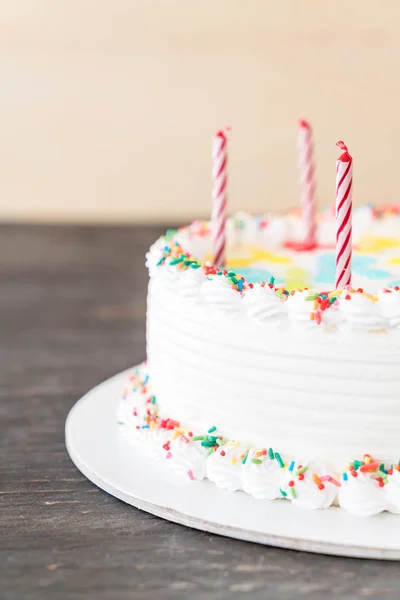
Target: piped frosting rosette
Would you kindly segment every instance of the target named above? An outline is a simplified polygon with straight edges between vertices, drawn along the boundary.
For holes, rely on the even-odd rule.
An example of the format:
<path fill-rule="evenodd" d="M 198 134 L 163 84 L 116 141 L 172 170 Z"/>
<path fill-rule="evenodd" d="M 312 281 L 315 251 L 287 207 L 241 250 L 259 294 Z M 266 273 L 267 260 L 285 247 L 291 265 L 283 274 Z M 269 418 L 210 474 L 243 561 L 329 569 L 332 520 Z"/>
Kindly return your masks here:
<path fill-rule="evenodd" d="M 309 509 L 321 509 L 328 508 L 334 501 L 341 484 L 336 477 L 332 475 L 332 467 L 326 464 L 315 461 L 298 461 L 292 460 L 285 466 L 281 492 L 284 497 L 289 499 L 298 506 Z"/>
<path fill-rule="evenodd" d="M 400 326 L 400 286 L 396 286 L 392 287 L 383 288 L 378 294 L 379 301 L 379 305 L 381 313 L 388 323 L 391 328 L 398 329 Z"/>
<path fill-rule="evenodd" d="M 384 464 L 372 459 L 369 455 L 365 455 L 363 460 L 354 460 L 343 473 L 338 498 L 340 506 L 352 514 L 362 516 L 370 516 L 385 511 L 396 513 L 400 513 L 400 501 L 398 469 L 398 465 L 387 468 Z"/>
<path fill-rule="evenodd" d="M 250 284 L 246 289 L 244 296 L 243 301 L 247 314 L 258 321 L 267 322 L 274 322 L 282 318 L 285 314 L 284 303 L 287 297 L 285 294 L 278 295 L 276 289 L 272 283 L 267 284 L 263 283 L 257 284 Z"/>

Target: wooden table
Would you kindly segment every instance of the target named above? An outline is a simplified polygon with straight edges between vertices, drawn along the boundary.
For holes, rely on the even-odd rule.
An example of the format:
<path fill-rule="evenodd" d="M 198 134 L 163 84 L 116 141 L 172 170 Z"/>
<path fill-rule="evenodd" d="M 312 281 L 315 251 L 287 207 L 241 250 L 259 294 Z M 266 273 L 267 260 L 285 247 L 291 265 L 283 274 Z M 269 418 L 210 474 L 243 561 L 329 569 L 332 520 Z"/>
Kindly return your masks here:
<path fill-rule="evenodd" d="M 151 227 L 105 227 L 1 226 L 0 230 L 1 393 L 1 455 L 0 468 L 1 526 L 0 549 L 1 570 L 0 597 L 4 600 L 67 600 L 172 599 L 189 598 L 193 600 L 240 598 L 245 593 L 253 599 L 334 598 L 398 598 L 400 591 L 400 570 L 397 563 L 328 557 L 264 547 L 198 532 L 159 519 L 130 507 L 100 491 L 80 474 L 70 461 L 64 446 L 64 422 L 70 408 L 83 393 L 102 380 L 142 360 L 145 354 L 145 301 L 147 274 L 144 265 L 144 253 L 163 228 Z"/>

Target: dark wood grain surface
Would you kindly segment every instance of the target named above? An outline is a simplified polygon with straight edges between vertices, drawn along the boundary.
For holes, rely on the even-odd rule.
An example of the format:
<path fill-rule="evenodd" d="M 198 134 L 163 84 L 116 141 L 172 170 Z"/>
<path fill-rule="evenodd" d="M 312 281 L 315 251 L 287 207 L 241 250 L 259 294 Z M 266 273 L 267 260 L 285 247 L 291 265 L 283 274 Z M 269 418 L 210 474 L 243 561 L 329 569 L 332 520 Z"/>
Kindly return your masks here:
<path fill-rule="evenodd" d="M 0 596 L 3 600 L 59 600 L 178 599 L 183 598 L 224 600 L 246 596 L 254 599 L 331 598 L 400 598 L 400 565 L 395 563 L 329 557 L 264 547 L 198 532 L 159 519 L 128 506 L 99 490 L 79 473 L 66 454 L 64 442 L 64 422 L 70 408 L 83 393 L 102 380 L 144 358 L 146 272 L 144 266 L 144 253 L 163 228 L 15 226 L 1 226 L 0 231 L 1 393 L 0 488 L 1 531 L 0 546 L 1 571 Z"/>

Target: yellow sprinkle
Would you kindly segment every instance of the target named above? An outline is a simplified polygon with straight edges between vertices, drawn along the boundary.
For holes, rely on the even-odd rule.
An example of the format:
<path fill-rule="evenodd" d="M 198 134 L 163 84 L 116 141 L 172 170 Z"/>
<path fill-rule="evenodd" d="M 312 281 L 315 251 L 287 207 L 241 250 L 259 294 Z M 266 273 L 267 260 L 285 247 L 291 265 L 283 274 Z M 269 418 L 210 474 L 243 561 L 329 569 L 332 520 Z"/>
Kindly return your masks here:
<path fill-rule="evenodd" d="M 153 431 L 155 427 L 155 425 L 156 425 L 154 421 L 151 421 L 149 427 L 151 431 Z"/>
<path fill-rule="evenodd" d="M 236 457 L 233 457 L 231 460 L 231 464 L 234 465 L 235 465 L 237 460 Z"/>
<path fill-rule="evenodd" d="M 236 446 L 240 445 L 240 442 L 238 441 L 230 441 L 225 444 L 227 446 Z"/>
<path fill-rule="evenodd" d="M 371 460 L 371 459 L 370 455 L 366 454 L 364 457 L 364 461 L 366 464 L 370 464 Z"/>
<path fill-rule="evenodd" d="M 332 298 L 342 294 L 343 293 L 343 289 L 336 289 L 328 294 L 328 298 Z"/>

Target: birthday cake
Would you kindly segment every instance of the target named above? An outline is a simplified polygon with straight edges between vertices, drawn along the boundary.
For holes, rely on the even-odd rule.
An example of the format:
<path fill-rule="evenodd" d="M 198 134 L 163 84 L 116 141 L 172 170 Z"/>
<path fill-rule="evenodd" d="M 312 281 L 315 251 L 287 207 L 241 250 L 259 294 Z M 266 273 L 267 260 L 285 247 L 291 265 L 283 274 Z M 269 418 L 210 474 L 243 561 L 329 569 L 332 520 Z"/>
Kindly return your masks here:
<path fill-rule="evenodd" d="M 133 370 L 118 406 L 118 423 L 132 442 L 193 480 L 209 479 L 219 487 L 243 491 L 261 500 L 286 499 L 311 510 L 337 505 L 357 515 L 370 515 L 383 511 L 400 512 L 400 212 L 398 207 L 376 209 L 366 205 L 353 211 L 352 283 L 335 290 L 335 214 L 329 209 L 317 217 L 316 246 L 308 250 L 297 245 L 304 237 L 303 222 L 298 210 L 282 215 L 255 217 L 240 212 L 226 222 L 226 266 L 219 269 L 212 264 L 212 242 L 209 223 L 197 221 L 176 231 L 169 231 L 152 246 L 146 258 L 150 276 L 147 318 L 147 362 Z"/>

